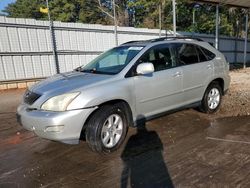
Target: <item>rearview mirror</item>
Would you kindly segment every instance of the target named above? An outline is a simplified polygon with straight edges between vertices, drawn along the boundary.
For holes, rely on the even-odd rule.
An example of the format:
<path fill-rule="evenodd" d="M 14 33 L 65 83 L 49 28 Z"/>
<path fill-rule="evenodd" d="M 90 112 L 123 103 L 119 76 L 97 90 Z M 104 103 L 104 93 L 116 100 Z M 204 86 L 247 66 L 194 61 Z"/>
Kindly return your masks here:
<path fill-rule="evenodd" d="M 154 72 L 154 67 L 152 63 L 146 62 L 148 63 L 142 63 L 138 65 L 136 71 L 138 75 L 141 75 L 150 74 Z"/>

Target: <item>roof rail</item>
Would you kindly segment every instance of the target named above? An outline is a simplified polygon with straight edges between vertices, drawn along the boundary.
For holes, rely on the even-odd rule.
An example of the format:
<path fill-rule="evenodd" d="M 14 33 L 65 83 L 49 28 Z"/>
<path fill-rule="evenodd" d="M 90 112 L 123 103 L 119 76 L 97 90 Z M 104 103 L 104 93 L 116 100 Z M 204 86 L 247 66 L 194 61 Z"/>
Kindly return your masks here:
<path fill-rule="evenodd" d="M 122 44 L 122 45 L 132 43 L 138 42 L 142 42 L 142 39 L 141 41 L 137 40 L 139 41 L 129 41 Z"/>
<path fill-rule="evenodd" d="M 169 37 L 163 37 L 154 39 L 146 40 L 130 41 L 124 43 L 121 45 L 128 44 L 138 42 L 157 42 L 166 40 L 170 40 L 185 39 L 189 39 L 199 41 L 205 41 L 199 38 L 186 36 L 177 36 L 175 37 L 171 36 Z"/>
<path fill-rule="evenodd" d="M 171 40 L 184 39 L 188 39 L 200 41 L 204 41 L 202 39 L 194 37 L 184 36 L 171 37 L 173 36 L 169 37 L 163 37 L 155 39 L 149 40 L 151 42 L 155 42 L 162 41 L 170 39 Z"/>

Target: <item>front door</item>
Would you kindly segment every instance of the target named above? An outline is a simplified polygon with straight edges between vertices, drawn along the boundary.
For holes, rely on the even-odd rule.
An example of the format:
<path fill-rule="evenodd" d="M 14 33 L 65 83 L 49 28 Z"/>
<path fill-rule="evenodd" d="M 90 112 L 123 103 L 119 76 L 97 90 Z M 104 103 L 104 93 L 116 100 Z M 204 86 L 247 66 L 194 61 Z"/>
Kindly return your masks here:
<path fill-rule="evenodd" d="M 138 75 L 134 77 L 135 89 L 136 99 L 136 103 L 137 119 L 150 116 L 172 109 L 179 107 L 183 103 L 182 94 L 182 87 L 183 75 L 181 67 L 177 67 L 175 59 L 172 55 L 172 51 L 170 46 L 166 44 L 162 44 L 153 47 L 146 52 L 144 54 L 139 60 L 139 63 L 146 62 L 150 62 L 154 65 L 155 71 L 153 74 L 147 75 Z"/>

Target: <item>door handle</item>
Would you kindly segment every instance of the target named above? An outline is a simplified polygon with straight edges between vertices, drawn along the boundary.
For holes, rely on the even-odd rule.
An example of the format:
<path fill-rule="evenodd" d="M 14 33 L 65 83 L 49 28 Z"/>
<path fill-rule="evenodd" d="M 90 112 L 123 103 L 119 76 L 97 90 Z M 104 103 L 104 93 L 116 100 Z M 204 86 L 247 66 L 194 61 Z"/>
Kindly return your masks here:
<path fill-rule="evenodd" d="M 177 73 L 173 74 L 173 77 L 178 77 L 182 75 L 181 72 L 175 72 Z"/>
<path fill-rule="evenodd" d="M 212 69 L 212 65 L 208 64 L 210 65 L 207 65 L 207 69 Z"/>

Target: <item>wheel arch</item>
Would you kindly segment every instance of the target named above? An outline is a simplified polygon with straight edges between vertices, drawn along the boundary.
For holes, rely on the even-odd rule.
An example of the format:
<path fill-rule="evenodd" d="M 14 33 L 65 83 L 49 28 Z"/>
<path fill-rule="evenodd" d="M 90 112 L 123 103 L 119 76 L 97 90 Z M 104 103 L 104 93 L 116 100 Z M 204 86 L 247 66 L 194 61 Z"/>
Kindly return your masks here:
<path fill-rule="evenodd" d="M 110 100 L 102 103 L 98 105 L 98 108 L 105 105 L 111 105 L 119 103 L 123 104 L 126 112 L 127 118 L 128 116 L 129 125 L 132 126 L 133 124 L 133 117 L 132 110 L 128 102 L 123 99 L 112 99 L 114 100 Z"/>
<path fill-rule="evenodd" d="M 124 106 L 125 111 L 126 115 L 128 118 L 129 127 L 130 126 L 134 126 L 132 111 L 130 106 L 128 102 L 122 99 L 111 99 L 113 100 L 106 101 L 98 105 L 95 106 L 99 107 L 95 109 L 87 118 L 82 128 L 80 136 L 81 137 L 79 138 L 84 140 L 85 139 L 84 135 L 85 136 L 86 125 L 87 123 L 100 107 L 107 105 L 113 105 L 119 103 L 123 104 Z"/>
<path fill-rule="evenodd" d="M 225 83 L 223 78 L 217 78 L 213 80 L 209 83 L 208 88 L 210 84 L 211 85 L 213 83 L 218 83 L 221 88 L 222 92 L 222 95 L 224 95 L 224 85 Z"/>

